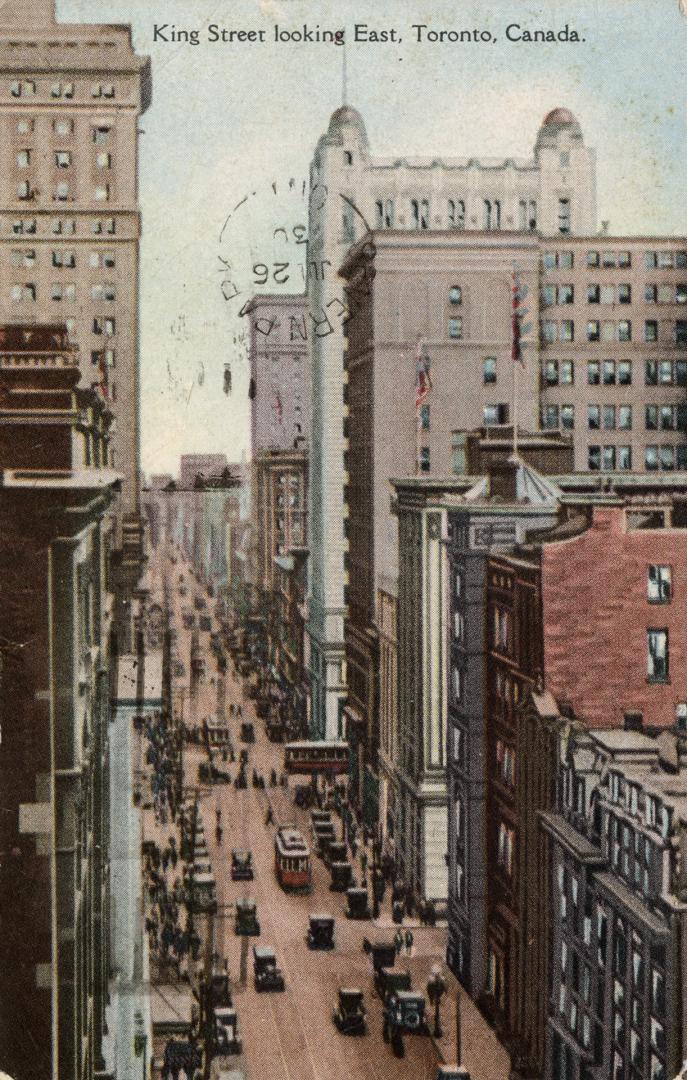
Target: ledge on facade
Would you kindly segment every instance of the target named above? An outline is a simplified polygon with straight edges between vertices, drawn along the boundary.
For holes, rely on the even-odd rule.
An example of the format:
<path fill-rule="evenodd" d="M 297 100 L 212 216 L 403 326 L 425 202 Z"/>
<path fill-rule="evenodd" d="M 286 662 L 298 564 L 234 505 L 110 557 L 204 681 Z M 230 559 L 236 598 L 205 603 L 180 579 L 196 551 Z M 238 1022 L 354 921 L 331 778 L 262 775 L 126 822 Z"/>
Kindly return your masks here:
<path fill-rule="evenodd" d="M 621 905 L 633 918 L 641 923 L 656 939 L 666 939 L 669 935 L 669 928 L 664 920 L 650 911 L 619 879 L 609 872 L 603 872 L 595 875 L 595 880 L 602 891 L 614 902 Z"/>
<path fill-rule="evenodd" d="M 540 812 L 539 816 L 543 827 L 549 833 L 576 858 L 583 862 L 591 864 L 605 865 L 605 860 L 600 850 L 574 828 L 559 814 L 551 812 Z"/>

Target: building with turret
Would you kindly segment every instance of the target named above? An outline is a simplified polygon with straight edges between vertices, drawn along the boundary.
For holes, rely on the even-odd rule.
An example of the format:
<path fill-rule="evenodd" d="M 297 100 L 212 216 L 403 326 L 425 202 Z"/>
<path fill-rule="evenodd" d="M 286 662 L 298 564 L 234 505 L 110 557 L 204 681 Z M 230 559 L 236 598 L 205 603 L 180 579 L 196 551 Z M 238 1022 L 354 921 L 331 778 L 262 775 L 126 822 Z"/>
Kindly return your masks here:
<path fill-rule="evenodd" d="M 313 323 L 311 339 L 312 392 L 311 551 L 308 628 L 312 702 L 312 728 L 314 736 L 336 738 L 345 734 L 344 704 L 346 692 L 344 626 L 348 604 L 346 517 L 344 491 L 347 480 L 345 457 L 347 451 L 343 324 L 351 307 L 338 272 L 350 247 L 372 230 L 515 232 L 559 238 L 593 234 L 596 228 L 595 152 L 586 146 L 579 123 L 568 110 L 556 108 L 546 116 L 538 132 L 532 157 L 500 159 L 372 157 L 363 116 L 347 104 L 333 113 L 326 133 L 318 141 L 311 165 L 308 302 Z M 417 303 L 417 297 L 402 297 L 403 279 L 400 275 L 398 291 L 384 299 L 391 307 Z M 459 334 L 461 314 L 452 313 Z"/>

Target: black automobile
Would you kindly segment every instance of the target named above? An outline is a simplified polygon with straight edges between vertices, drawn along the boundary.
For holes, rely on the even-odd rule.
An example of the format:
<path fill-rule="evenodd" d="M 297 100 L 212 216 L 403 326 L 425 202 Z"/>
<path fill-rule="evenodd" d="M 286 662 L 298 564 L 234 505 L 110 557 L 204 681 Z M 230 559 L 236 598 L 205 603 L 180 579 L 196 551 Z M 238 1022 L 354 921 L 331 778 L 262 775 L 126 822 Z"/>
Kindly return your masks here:
<path fill-rule="evenodd" d="M 242 1050 L 242 1042 L 238 1032 L 238 1016 L 236 1010 L 231 1007 L 218 1007 L 213 1010 L 212 1051 L 213 1055 L 220 1055 L 240 1054 Z"/>
<path fill-rule="evenodd" d="M 250 743 L 255 743 L 255 735 L 254 726 L 252 722 L 243 721 L 241 725 L 240 732 L 240 738 L 243 742 Z"/>
<path fill-rule="evenodd" d="M 411 989 L 411 974 L 409 970 L 391 967 L 381 967 L 375 974 L 375 988 L 381 999 L 384 1001 L 393 993 L 400 991 L 407 991 Z"/>
<path fill-rule="evenodd" d="M 428 1034 L 428 1028 L 425 1015 L 426 1003 L 424 995 L 420 991 L 404 990 L 396 990 L 389 994 L 385 1003 L 384 1012 L 384 1037 L 386 1042 L 394 1031 L 399 1033 L 406 1032 L 417 1034 Z"/>
<path fill-rule="evenodd" d="M 325 864 L 329 868 L 333 863 L 340 862 L 345 862 L 347 859 L 347 848 L 344 842 L 335 840 L 331 840 L 323 845 L 323 857 Z"/>
<path fill-rule="evenodd" d="M 363 942 L 363 949 L 371 958 L 375 974 L 383 967 L 393 967 L 395 963 L 396 953 L 394 942 L 386 940 L 375 942 L 371 942 L 366 938 Z"/>
<path fill-rule="evenodd" d="M 334 936 L 335 920 L 330 914 L 317 914 L 310 916 L 307 937 L 308 946 L 312 949 L 329 949 L 334 947 Z"/>
<path fill-rule="evenodd" d="M 359 1035 L 365 1035 L 367 1030 L 366 1015 L 363 992 L 356 988 L 341 988 L 338 992 L 338 1001 L 337 1006 L 333 1013 L 333 1021 L 338 1029 L 342 1034 Z"/>
<path fill-rule="evenodd" d="M 330 890 L 334 891 L 343 892 L 347 890 L 352 883 L 353 873 L 351 862 L 345 861 L 343 862 L 333 862 L 330 866 L 330 873 L 331 877 Z"/>
<path fill-rule="evenodd" d="M 273 949 L 269 947 L 263 947 L 253 946 L 254 983 L 256 991 L 284 991 L 285 985 L 283 974 L 277 964 L 276 957 Z"/>
<path fill-rule="evenodd" d="M 368 897 L 368 890 L 364 887 L 353 886 L 346 889 L 347 908 L 346 909 L 346 917 L 350 919 L 366 919 L 370 918 L 369 902 Z"/>
<path fill-rule="evenodd" d="M 235 934 L 242 936 L 260 936 L 260 924 L 257 917 L 257 908 L 255 900 L 246 898 L 241 898 L 236 901 L 235 920 Z"/>
<path fill-rule="evenodd" d="M 242 851 L 234 849 L 232 852 L 231 877 L 233 881 L 243 880 L 252 881 L 254 878 L 254 874 L 252 862 L 252 853 L 249 851 Z"/>
<path fill-rule="evenodd" d="M 320 822 L 313 825 L 312 831 L 314 848 L 318 854 L 323 854 L 326 847 L 331 843 L 336 843 L 335 827 L 333 822 L 328 822 Z"/>

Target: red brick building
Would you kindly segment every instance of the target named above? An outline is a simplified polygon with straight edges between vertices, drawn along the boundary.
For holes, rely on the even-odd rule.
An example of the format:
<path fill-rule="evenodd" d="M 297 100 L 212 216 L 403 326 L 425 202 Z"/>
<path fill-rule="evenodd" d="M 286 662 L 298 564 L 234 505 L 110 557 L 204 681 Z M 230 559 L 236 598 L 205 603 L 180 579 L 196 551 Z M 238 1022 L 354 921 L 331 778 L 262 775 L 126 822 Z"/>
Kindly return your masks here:
<path fill-rule="evenodd" d="M 593 728 L 622 726 L 626 712 L 642 713 L 646 726 L 669 727 L 675 724 L 677 707 L 687 701 L 687 626 L 684 619 L 687 600 L 687 548 L 684 529 L 672 529 L 670 505 L 626 506 L 619 505 L 594 506 L 590 528 L 572 538 L 544 544 L 541 558 L 544 619 L 543 635 L 546 687 L 558 701 L 567 701 L 586 725 Z"/>

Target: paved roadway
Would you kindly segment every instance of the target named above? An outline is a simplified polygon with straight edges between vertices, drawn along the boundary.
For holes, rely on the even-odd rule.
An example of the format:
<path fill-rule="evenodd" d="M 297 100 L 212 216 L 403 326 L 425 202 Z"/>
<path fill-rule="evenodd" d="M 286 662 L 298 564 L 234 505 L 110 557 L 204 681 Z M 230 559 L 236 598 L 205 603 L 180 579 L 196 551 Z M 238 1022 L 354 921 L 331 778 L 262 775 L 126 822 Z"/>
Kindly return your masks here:
<path fill-rule="evenodd" d="M 258 742 L 249 749 L 248 790 L 238 791 L 231 784 L 201 788 L 201 806 L 212 866 L 217 882 L 219 909 L 213 929 L 215 951 L 228 960 L 244 1049 L 243 1056 L 216 1060 L 212 1069 L 243 1067 L 249 1080 L 434 1080 L 439 1057 L 433 1040 L 424 1036 L 405 1036 L 405 1058 L 397 1059 L 382 1038 L 382 1003 L 373 992 L 371 966 L 362 948 L 363 937 L 388 938 L 390 932 L 376 929 L 371 922 L 346 920 L 344 895 L 329 891 L 329 875 L 320 858 L 313 857 L 313 892 L 308 896 L 285 894 L 278 885 L 273 870 L 273 826 L 265 826 L 267 799 L 271 800 L 276 823 L 295 822 L 309 839 L 309 815 L 293 805 L 291 789 L 254 790 L 250 782 L 254 767 L 268 780 L 272 768 L 282 771 L 283 748 L 269 742 L 249 700 L 244 698 L 241 683 L 230 671 L 223 686 L 209 646 L 209 633 L 199 632 L 208 670 L 195 691 L 189 691 L 191 631 L 183 630 L 181 608 L 193 606 L 193 593 L 202 591 L 179 556 L 176 565 L 166 566 L 177 635 L 177 650 L 185 665 L 185 677 L 175 680 L 175 698 L 186 722 L 201 723 L 204 717 L 217 715 L 218 701 L 241 702 L 244 718 L 254 722 Z M 331 1016 L 339 986 L 356 986 L 364 991 L 368 1017 L 368 1034 L 364 1037 L 343 1036 L 335 1029 Z M 416 929 L 413 957 L 399 961 L 413 970 L 413 985 L 423 990 L 432 964 L 444 960 L 446 930 Z M 286 993 L 256 993 L 253 986 L 250 949 L 253 944 L 273 945 L 286 980 Z M 487 1069 L 473 1072 L 473 1080 L 505 1080 L 507 1070 L 493 1034 L 471 1006 L 467 1021 L 485 1042 Z M 332 951 L 311 951 L 305 942 L 309 913 L 329 912 L 336 917 L 336 948 Z M 233 903 L 241 894 L 256 899 L 261 930 L 260 938 L 243 939 L 234 934 Z M 231 847 L 251 848 L 256 872 L 254 882 L 232 882 L 229 870 Z M 207 759 L 203 750 L 186 746 L 184 764 L 186 783 L 196 784 L 198 762 Z M 221 809 L 223 832 L 221 848 L 215 842 L 215 808 Z M 241 985 L 241 949 L 249 945 L 246 986 Z M 238 760 L 239 722 L 227 715 L 228 720 Z M 189 592 L 185 599 L 177 595 L 180 573 Z M 234 777 L 238 766 L 218 764 Z M 449 1009 L 444 1005 L 444 1023 L 450 1024 Z M 161 567 L 157 565 L 155 577 L 161 581 Z M 208 611 L 214 611 L 214 600 L 208 600 Z M 472 1067 L 466 1047 L 466 1063 Z"/>

